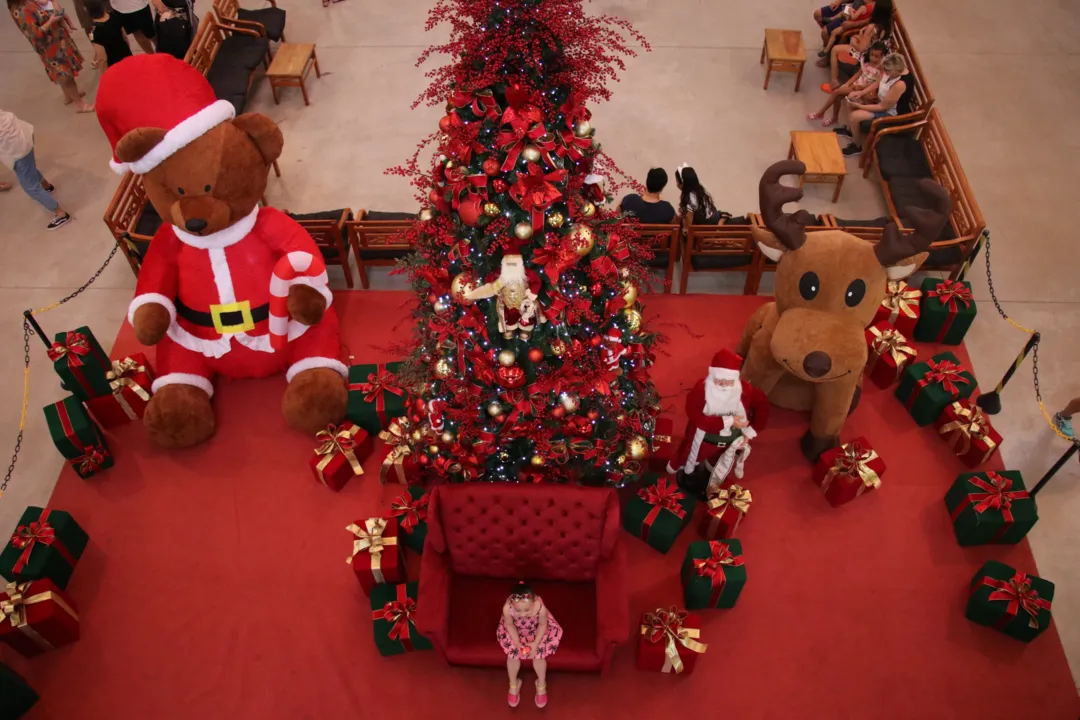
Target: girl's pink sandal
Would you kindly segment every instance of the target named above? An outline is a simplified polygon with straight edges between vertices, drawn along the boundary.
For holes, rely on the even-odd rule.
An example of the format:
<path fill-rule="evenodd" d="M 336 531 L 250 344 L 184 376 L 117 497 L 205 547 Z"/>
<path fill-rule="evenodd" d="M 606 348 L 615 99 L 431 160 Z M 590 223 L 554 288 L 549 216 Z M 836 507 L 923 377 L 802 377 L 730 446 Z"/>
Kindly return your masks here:
<path fill-rule="evenodd" d="M 523 682 L 520 678 L 515 686 L 511 686 L 507 696 L 508 705 L 511 707 L 517 707 L 520 701 L 520 693 Z"/>
<path fill-rule="evenodd" d="M 547 687 L 538 683 L 536 685 L 536 690 L 535 703 L 538 708 L 543 708 L 547 705 L 548 699 Z"/>

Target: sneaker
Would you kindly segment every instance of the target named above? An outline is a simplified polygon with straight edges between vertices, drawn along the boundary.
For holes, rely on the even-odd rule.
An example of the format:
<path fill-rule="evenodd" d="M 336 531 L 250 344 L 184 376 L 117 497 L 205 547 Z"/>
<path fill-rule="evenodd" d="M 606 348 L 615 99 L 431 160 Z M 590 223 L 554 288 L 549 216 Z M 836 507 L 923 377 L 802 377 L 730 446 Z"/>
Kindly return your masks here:
<path fill-rule="evenodd" d="M 54 217 L 52 221 L 47 226 L 47 230 L 54 230 L 68 223 L 71 219 L 70 213 L 66 213 L 62 216 L 58 217 Z"/>
<path fill-rule="evenodd" d="M 849 137 L 852 137 L 850 129 L 846 126 L 838 126 L 834 127 L 832 131 L 838 135 Z"/>
<path fill-rule="evenodd" d="M 850 157 L 858 156 L 862 153 L 862 148 L 854 144 L 852 144 L 842 149 L 843 156 Z"/>
<path fill-rule="evenodd" d="M 42 188 L 47 192 L 51 194 L 55 192 L 55 186 L 51 184 L 47 183 L 42 185 Z"/>
<path fill-rule="evenodd" d="M 1075 439 L 1075 433 L 1071 417 L 1066 417 L 1058 413 L 1054 415 L 1053 420 L 1055 427 L 1063 434 L 1071 439 Z"/>

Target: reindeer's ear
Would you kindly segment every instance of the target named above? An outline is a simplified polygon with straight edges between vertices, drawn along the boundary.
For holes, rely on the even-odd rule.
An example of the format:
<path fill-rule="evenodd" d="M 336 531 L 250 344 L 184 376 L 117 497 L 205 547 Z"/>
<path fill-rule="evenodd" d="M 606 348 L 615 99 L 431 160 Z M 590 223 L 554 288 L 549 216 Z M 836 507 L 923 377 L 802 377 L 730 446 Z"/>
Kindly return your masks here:
<path fill-rule="evenodd" d="M 755 226 L 751 228 L 752 236 L 763 254 L 770 260 L 774 262 L 778 262 L 782 256 L 788 249 L 773 233 L 765 229 Z"/>
<path fill-rule="evenodd" d="M 926 260 L 930 254 L 926 252 L 922 252 L 910 257 L 904 258 L 885 268 L 888 279 L 893 281 L 905 279 L 915 272 Z"/>
<path fill-rule="evenodd" d="M 160 128 L 145 127 L 132 130 L 123 136 L 117 144 L 115 150 L 116 156 L 119 161 L 125 163 L 132 163 L 141 159 L 165 138 L 166 131 Z"/>

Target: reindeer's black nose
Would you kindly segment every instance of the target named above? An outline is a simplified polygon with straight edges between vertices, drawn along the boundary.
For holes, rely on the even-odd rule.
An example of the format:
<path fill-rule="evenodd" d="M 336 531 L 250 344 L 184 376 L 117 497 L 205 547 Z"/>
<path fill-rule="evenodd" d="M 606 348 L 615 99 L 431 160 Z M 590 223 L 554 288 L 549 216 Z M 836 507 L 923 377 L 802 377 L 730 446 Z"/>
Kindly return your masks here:
<path fill-rule="evenodd" d="M 199 218 L 194 218 L 186 221 L 185 224 L 185 229 L 190 232 L 197 233 L 203 231 L 207 226 L 207 221 Z"/>
<path fill-rule="evenodd" d="M 831 359 L 827 354 L 821 351 L 813 351 L 806 356 L 803 362 L 803 368 L 806 374 L 813 378 L 818 378 L 827 374 L 831 369 Z"/>

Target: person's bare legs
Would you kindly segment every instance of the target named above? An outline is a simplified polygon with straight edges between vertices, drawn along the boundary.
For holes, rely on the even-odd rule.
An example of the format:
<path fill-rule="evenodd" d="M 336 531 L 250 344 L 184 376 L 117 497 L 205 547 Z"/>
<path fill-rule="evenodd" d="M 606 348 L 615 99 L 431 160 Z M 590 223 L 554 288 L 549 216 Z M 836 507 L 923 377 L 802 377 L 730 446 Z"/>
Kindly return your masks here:
<path fill-rule="evenodd" d="M 147 54 L 152 54 L 156 51 L 151 40 L 144 35 L 141 31 L 136 31 L 132 35 L 143 52 Z"/>
<path fill-rule="evenodd" d="M 520 659 L 508 656 L 507 659 L 507 665 L 510 687 L 513 691 L 508 694 L 513 695 L 520 695 L 520 689 L 518 686 L 518 677 L 521 665 L 521 661 Z"/>
<path fill-rule="evenodd" d="M 73 79 L 62 80 L 58 82 L 68 102 L 76 105 L 76 112 L 90 112 L 95 108 L 82 99 L 83 95 L 78 89 L 75 80 Z"/>
<path fill-rule="evenodd" d="M 865 110 L 854 110 L 850 113 L 848 125 L 854 145 L 861 147 L 861 137 L 860 126 L 862 122 L 873 118 L 873 113 Z"/>
<path fill-rule="evenodd" d="M 1080 396 L 1071 400 L 1059 414 L 1065 417 L 1071 418 L 1074 415 L 1080 411 Z"/>
<path fill-rule="evenodd" d="M 533 659 L 533 668 L 537 676 L 537 683 L 538 687 L 546 687 L 546 674 L 547 664 L 545 658 L 537 657 Z"/>

